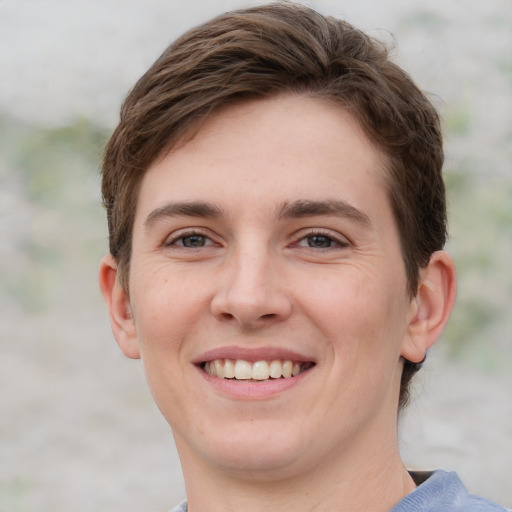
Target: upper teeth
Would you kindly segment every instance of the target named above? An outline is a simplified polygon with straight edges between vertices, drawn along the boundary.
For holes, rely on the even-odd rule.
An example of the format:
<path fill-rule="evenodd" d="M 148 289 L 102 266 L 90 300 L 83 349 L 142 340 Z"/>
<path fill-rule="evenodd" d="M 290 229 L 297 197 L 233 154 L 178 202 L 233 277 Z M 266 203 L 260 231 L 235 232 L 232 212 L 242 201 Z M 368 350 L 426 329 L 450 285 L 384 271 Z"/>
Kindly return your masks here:
<path fill-rule="evenodd" d="M 232 378 L 244 380 L 266 380 L 270 378 L 288 378 L 298 375 L 311 366 L 311 363 L 305 363 L 293 362 L 290 360 L 274 360 L 270 361 L 262 360 L 251 363 L 245 360 L 217 359 L 204 363 L 204 371 L 209 374 L 221 378 Z"/>

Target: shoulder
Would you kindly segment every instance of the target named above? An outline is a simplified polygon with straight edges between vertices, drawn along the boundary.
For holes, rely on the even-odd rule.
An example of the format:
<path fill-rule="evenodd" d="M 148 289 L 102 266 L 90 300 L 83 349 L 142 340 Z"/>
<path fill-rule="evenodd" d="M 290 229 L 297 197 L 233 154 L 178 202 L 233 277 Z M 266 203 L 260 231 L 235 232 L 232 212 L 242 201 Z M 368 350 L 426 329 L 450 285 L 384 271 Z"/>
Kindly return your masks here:
<path fill-rule="evenodd" d="M 187 503 L 187 501 L 184 501 L 170 511 L 172 512 L 187 512 L 188 508 Z"/>
<path fill-rule="evenodd" d="M 457 474 L 452 472 L 439 471 L 427 474 L 412 473 L 423 482 L 411 493 L 402 499 L 390 512 L 512 512 L 512 510 L 503 507 L 484 498 L 468 493 Z M 188 512 L 187 501 L 182 502 L 170 512 Z"/>
<path fill-rule="evenodd" d="M 391 512 L 504 512 L 511 512 L 505 508 L 484 498 L 469 493 L 455 472 L 436 471 L 429 475 L 414 491 L 405 497 L 393 508 Z M 415 477 L 414 472 L 411 476 Z"/>

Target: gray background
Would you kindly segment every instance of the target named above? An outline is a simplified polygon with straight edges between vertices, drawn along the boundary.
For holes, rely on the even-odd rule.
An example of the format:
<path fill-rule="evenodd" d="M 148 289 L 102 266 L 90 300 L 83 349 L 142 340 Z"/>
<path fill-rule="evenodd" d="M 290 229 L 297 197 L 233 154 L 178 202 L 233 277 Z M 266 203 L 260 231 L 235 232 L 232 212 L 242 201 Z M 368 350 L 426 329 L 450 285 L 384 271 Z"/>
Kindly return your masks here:
<path fill-rule="evenodd" d="M 100 206 L 98 168 L 102 144 L 116 121 L 122 97 L 171 40 L 186 29 L 222 11 L 256 3 L 235 1 L 106 0 L 0 0 L 0 511 L 79 511 L 152 511 L 169 509 L 185 495 L 170 431 L 149 396 L 139 363 L 124 359 L 114 343 L 96 283 L 97 262 L 107 248 L 104 216 Z M 512 4 L 509 0 L 387 0 L 324 1 L 302 2 L 347 20 L 388 42 L 396 41 L 395 57 L 432 96 L 444 119 L 447 139 L 447 177 L 450 193 L 451 240 L 449 246 L 459 268 L 459 302 L 449 327 L 416 382 L 413 402 L 401 423 L 400 434 L 404 458 L 411 467 L 456 469 L 471 490 L 512 506 L 512 433 L 512 323 L 510 319 L 512 292 Z"/>

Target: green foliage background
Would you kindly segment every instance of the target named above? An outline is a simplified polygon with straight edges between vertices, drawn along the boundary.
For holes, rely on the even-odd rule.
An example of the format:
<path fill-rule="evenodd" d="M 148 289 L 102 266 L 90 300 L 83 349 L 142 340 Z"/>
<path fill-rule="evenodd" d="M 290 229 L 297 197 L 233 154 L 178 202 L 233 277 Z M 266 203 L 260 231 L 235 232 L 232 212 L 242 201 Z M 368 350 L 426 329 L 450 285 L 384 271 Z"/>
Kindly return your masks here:
<path fill-rule="evenodd" d="M 73 125 L 52 129 L 32 127 L 2 116 L 0 120 L 0 160 L 1 178 L 6 184 L 15 183 L 21 207 L 30 212 L 16 241 L 14 266 L 6 261 L 0 267 L 1 290 L 0 300 L 17 302 L 25 311 L 27 316 L 40 315 L 55 307 L 60 289 L 74 279 L 77 294 L 89 292 L 94 302 L 96 284 L 80 278 L 84 269 L 95 267 L 101 254 L 106 251 L 105 220 L 99 197 L 99 168 L 102 150 L 108 136 L 108 130 L 99 127 L 87 119 L 79 119 Z M 450 241 L 448 248 L 457 263 L 459 286 L 458 302 L 444 337 L 444 347 L 450 357 L 461 359 L 488 370 L 507 369 L 512 361 L 512 270 L 512 176 L 510 172 L 486 172 L 486 162 L 469 153 L 459 159 L 448 152 L 445 174 L 449 200 Z M 456 105 L 447 111 L 445 121 L 448 143 L 471 135 L 470 109 Z M 509 139 L 502 141 L 504 155 L 512 161 L 512 129 Z"/>
<path fill-rule="evenodd" d="M 15 196 L 11 222 L 15 221 L 19 224 L 8 226 L 13 235 L 7 242 L 11 247 L 10 259 L 0 266 L 0 279 L 3 285 L 0 290 L 0 302 L 17 303 L 25 312 L 27 317 L 41 315 L 55 307 L 55 299 L 61 285 L 77 277 L 75 293 L 82 294 L 80 287 L 89 288 L 90 284 L 79 277 L 85 268 L 96 266 L 98 257 L 104 250 L 104 218 L 99 199 L 99 159 L 108 134 L 83 118 L 72 125 L 55 129 L 47 129 L 28 126 L 1 115 L 0 130 L 3 135 L 0 139 L 0 177 L 4 190 L 11 187 L 10 194 Z"/>

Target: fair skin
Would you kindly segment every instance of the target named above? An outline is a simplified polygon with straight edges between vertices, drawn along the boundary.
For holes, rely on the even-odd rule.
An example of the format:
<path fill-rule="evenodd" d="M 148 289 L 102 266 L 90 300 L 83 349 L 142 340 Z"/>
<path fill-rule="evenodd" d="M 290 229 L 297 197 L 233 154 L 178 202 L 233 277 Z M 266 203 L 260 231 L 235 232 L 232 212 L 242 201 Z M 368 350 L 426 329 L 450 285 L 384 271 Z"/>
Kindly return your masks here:
<path fill-rule="evenodd" d="M 155 401 L 172 428 L 184 471 L 190 512 L 273 510 L 316 511 L 341 510 L 385 512 L 415 487 L 398 454 L 396 424 L 402 357 L 418 362 L 440 334 L 449 315 L 455 297 L 455 273 L 451 259 L 443 251 L 434 254 L 428 267 L 421 270 L 419 290 L 415 298 L 409 296 L 398 234 L 385 188 L 384 159 L 348 112 L 323 100 L 290 95 L 232 105 L 209 117 L 196 134 L 153 163 L 143 179 L 134 224 L 128 294 L 119 284 L 115 260 L 107 255 L 100 264 L 100 285 L 108 306 L 114 335 L 127 357 L 141 357 Z M 238 364 L 236 378 L 221 378 L 211 368 L 224 368 L 226 358 Z M 271 362 L 286 378 L 269 378 Z M 298 374 L 289 378 L 286 368 L 291 362 Z"/>

